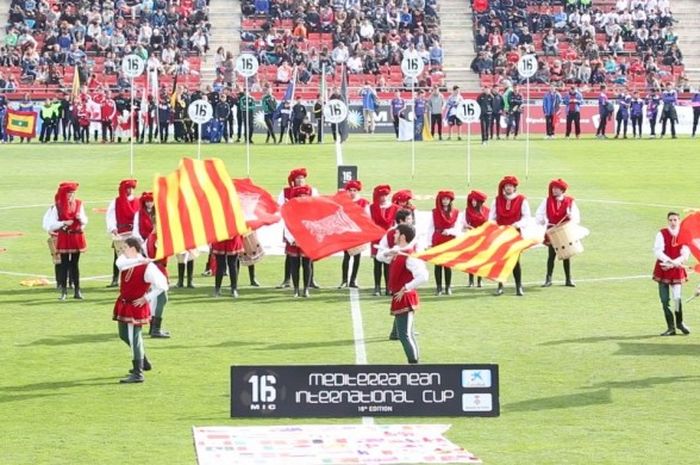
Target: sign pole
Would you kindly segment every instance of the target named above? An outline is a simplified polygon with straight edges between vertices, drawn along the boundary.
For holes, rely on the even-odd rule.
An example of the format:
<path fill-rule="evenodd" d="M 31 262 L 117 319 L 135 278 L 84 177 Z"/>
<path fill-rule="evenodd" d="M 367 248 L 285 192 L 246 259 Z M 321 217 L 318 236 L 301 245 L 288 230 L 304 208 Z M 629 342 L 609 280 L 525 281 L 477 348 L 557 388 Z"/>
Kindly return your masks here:
<path fill-rule="evenodd" d="M 467 123 L 467 133 L 468 131 L 467 138 L 467 186 L 471 186 L 471 123 Z"/>
<path fill-rule="evenodd" d="M 412 139 L 411 137 L 412 145 L 412 161 L 411 176 L 413 180 L 415 176 L 415 146 L 416 124 L 417 120 L 416 109 L 415 104 L 416 106 L 415 93 L 415 80 L 412 76 L 411 96 L 412 100 L 413 118 Z"/>
<path fill-rule="evenodd" d="M 530 79 L 528 76 L 526 79 L 526 142 L 525 165 L 525 177 L 528 181 L 529 173 L 529 166 L 530 144 Z"/>
<path fill-rule="evenodd" d="M 130 175 L 133 176 L 134 168 L 134 105 L 134 81 L 133 76 L 130 80 L 130 85 L 131 89 L 130 94 L 130 114 L 129 112 L 130 120 L 130 157 Z"/>
<path fill-rule="evenodd" d="M 244 110 L 245 110 L 245 120 L 246 142 L 246 170 L 247 176 L 250 176 L 250 133 L 251 133 L 249 125 L 250 124 L 249 115 L 249 99 L 250 99 L 248 87 L 248 78 L 244 76 L 245 84 L 245 102 L 246 106 Z"/>

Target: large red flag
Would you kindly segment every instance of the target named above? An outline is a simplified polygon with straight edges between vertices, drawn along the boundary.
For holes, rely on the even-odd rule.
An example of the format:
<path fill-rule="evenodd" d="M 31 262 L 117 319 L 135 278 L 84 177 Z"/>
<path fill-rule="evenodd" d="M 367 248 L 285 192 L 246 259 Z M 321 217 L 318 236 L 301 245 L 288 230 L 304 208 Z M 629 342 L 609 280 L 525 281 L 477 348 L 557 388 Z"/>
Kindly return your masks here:
<path fill-rule="evenodd" d="M 687 245 L 698 262 L 700 262 L 700 211 L 686 216 L 681 223 L 678 238 L 678 242 L 681 244 Z M 700 263 L 695 266 L 695 271 L 700 273 Z"/>
<path fill-rule="evenodd" d="M 233 180 L 244 214 L 246 222 L 251 229 L 256 230 L 262 226 L 274 224 L 280 221 L 279 206 L 270 193 L 265 190 L 261 187 L 254 184 L 250 178 L 233 179 Z"/>
<path fill-rule="evenodd" d="M 314 260 L 322 259 L 337 252 L 353 248 L 369 242 L 379 240 L 386 232 L 374 223 L 365 213 L 364 209 L 353 202 L 349 195 L 345 192 L 341 192 L 333 196 L 303 197 L 292 199 L 282 206 L 282 217 L 287 228 L 306 255 Z"/>

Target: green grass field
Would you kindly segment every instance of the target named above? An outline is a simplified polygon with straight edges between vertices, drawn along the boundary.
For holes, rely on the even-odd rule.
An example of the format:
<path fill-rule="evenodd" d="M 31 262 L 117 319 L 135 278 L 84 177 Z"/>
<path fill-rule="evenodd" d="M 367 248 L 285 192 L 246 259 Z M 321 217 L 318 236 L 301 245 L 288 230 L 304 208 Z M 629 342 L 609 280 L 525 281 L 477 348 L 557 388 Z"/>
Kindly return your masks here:
<path fill-rule="evenodd" d="M 0 231 L 24 231 L 22 238 L 0 238 L 0 289 L 0 438 L 0 464 L 119 464 L 128 461 L 145 464 L 195 464 L 191 426 L 321 423 L 334 420 L 233 421 L 229 417 L 229 367 L 234 364 L 352 364 L 355 356 L 348 292 L 334 290 L 340 280 L 340 260 L 332 257 L 315 265 L 322 289 L 307 299 L 291 300 L 289 291 L 272 289 L 281 279 L 282 257 L 268 257 L 256 268 L 264 289 L 250 289 L 244 272 L 238 300 L 210 298 L 214 278 L 196 277 L 197 290 L 172 290 L 163 325 L 173 333 L 172 340 L 146 340 L 146 350 L 155 365 L 143 385 L 118 385 L 129 366 L 130 352 L 118 339 L 111 313 L 116 291 L 105 288 L 111 272 L 111 252 L 102 214 L 91 212 L 115 196 L 118 180 L 129 175 L 128 146 L 33 145 L 0 145 L 3 174 L 0 180 Z M 651 280 L 653 239 L 669 210 L 700 206 L 695 175 L 700 169 L 698 143 L 689 139 L 654 141 L 538 140 L 532 142 L 529 180 L 524 180 L 524 142 L 503 141 L 483 147 L 474 142 L 472 186 L 493 196 L 499 179 L 506 174 L 517 174 L 534 213 L 552 177 L 567 179 L 591 234 L 585 241 L 586 251 L 571 263 L 578 288 L 561 287 L 562 267 L 557 263 L 554 288 L 542 289 L 546 249 L 529 250 L 522 258 L 526 297 L 516 299 L 510 287 L 502 298 L 492 297 L 493 283 L 481 290 L 465 288 L 466 278 L 459 274 L 453 297 L 433 297 L 433 283 L 423 289 L 424 304 L 416 319 L 423 363 L 491 362 L 500 364 L 502 416 L 494 419 L 430 418 L 379 419 L 380 423 L 432 422 L 453 424 L 448 437 L 492 465 L 559 464 L 697 464 L 700 415 L 700 346 L 696 336 L 664 338 L 655 336 L 666 328 L 655 285 Z M 345 164 L 357 164 L 368 195 L 372 185 L 388 182 L 426 196 L 448 187 L 466 195 L 466 146 L 465 142 L 419 143 L 416 147 L 416 177 L 411 179 L 411 147 L 384 136 L 353 136 L 344 149 Z M 87 202 L 89 251 L 80 259 L 83 282 L 85 300 L 60 302 L 53 287 L 21 288 L 22 272 L 33 276 L 53 274 L 40 221 L 60 181 L 68 179 L 80 181 L 79 197 Z M 291 167 L 308 166 L 309 182 L 327 194 L 335 190 L 336 170 L 333 146 L 267 146 L 253 145 L 251 178 L 277 195 Z M 361 304 L 369 363 L 405 363 L 401 346 L 386 339 L 391 322 L 386 298 L 371 298 L 371 265 L 366 259 L 361 268 Z M 194 145 L 136 146 L 135 175 L 141 182 L 138 191 L 149 190 L 153 173 L 174 170 L 180 157 L 196 155 Z M 243 145 L 204 145 L 202 154 L 224 158 L 232 176 L 245 176 L 245 150 Z M 700 329 L 697 302 L 686 307 L 687 325 Z M 433 200 L 417 201 L 418 209 L 432 209 Z M 360 419 L 338 419 L 335 423 L 355 423 Z M 201 258 L 196 265 L 198 275 L 204 264 Z"/>

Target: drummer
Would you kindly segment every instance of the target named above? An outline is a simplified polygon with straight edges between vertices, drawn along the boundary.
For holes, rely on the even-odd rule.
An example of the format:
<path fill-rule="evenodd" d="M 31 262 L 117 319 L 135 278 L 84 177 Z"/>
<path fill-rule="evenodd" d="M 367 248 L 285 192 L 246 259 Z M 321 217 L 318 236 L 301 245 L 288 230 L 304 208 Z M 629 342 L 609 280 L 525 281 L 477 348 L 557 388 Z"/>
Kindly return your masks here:
<path fill-rule="evenodd" d="M 342 281 L 338 289 L 348 288 L 358 288 L 357 283 L 357 277 L 359 270 L 361 257 L 361 253 L 359 253 L 352 255 L 353 263 L 352 272 L 350 276 L 350 280 L 348 285 L 348 275 L 351 256 L 348 251 L 344 251 L 344 254 L 342 264 Z M 360 196 L 360 192 L 362 189 L 362 182 L 359 180 L 350 180 L 344 184 L 344 190 L 349 193 L 354 203 L 363 209 L 369 217 L 369 202 Z"/>
<path fill-rule="evenodd" d="M 548 230 L 558 225 L 568 222 L 578 225 L 580 222 L 580 212 L 575 202 L 574 198 L 565 194 L 568 188 L 568 184 L 563 179 L 553 179 L 549 185 L 549 192 L 548 197 L 544 199 L 538 208 L 535 215 L 537 223 L 545 226 Z M 550 241 L 548 235 L 545 235 L 545 243 L 548 247 L 548 254 L 545 283 L 541 287 L 550 287 L 552 284 L 552 276 L 554 268 L 555 255 L 555 250 Z M 563 265 L 565 276 L 565 286 L 570 287 L 575 287 L 575 283 L 571 280 L 570 259 L 563 259 Z"/>
<path fill-rule="evenodd" d="M 111 201 L 107 209 L 106 216 L 106 223 L 108 232 L 112 235 L 113 241 L 114 255 L 112 281 L 107 287 L 118 287 L 118 283 L 119 271 L 116 265 L 117 255 L 122 252 L 116 249 L 118 243 L 131 236 L 134 220 L 134 216 L 140 207 L 140 200 L 133 194 L 138 182 L 134 179 L 124 179 L 119 183 L 118 197 Z"/>

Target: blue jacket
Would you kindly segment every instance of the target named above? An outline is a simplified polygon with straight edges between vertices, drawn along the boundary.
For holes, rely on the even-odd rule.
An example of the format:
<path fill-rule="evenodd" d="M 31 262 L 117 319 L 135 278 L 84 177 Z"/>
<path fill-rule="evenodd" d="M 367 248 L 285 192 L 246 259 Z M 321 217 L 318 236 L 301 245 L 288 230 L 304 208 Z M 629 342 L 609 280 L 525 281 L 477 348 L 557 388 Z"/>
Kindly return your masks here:
<path fill-rule="evenodd" d="M 578 90 L 572 96 L 570 92 L 567 92 L 563 99 L 563 102 L 566 107 L 567 114 L 574 112 L 580 112 L 580 108 L 582 103 L 583 103 L 583 99 L 582 95 Z"/>
<path fill-rule="evenodd" d="M 543 111 L 546 116 L 550 116 L 555 114 L 558 110 L 562 102 L 561 95 L 556 91 L 552 94 L 551 92 L 547 92 L 543 98 Z"/>

